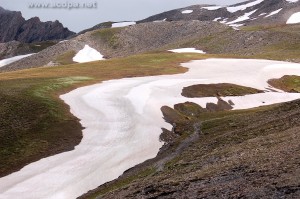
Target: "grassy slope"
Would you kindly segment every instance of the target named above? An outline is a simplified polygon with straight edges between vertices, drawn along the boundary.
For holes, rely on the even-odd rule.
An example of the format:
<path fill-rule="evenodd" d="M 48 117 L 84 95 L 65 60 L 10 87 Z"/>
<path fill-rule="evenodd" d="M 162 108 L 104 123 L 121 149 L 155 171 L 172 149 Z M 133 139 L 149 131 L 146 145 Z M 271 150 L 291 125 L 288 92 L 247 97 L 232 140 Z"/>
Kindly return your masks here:
<path fill-rule="evenodd" d="M 30 162 L 35 161 L 43 157 L 56 154 L 68 150 L 72 150 L 80 141 L 82 137 L 81 132 L 81 127 L 76 118 L 71 115 L 67 107 L 62 104 L 59 100 L 53 97 L 51 92 L 69 85 L 82 79 L 42 79 L 39 78 L 35 79 L 0 80 L 0 101 L 1 105 L 0 110 L 1 115 L 0 120 L 0 177 L 20 168 Z"/>
<path fill-rule="evenodd" d="M 116 49 L 118 46 L 118 39 L 116 35 L 123 29 L 121 28 L 105 28 L 107 29 L 103 29 L 95 31 L 92 34 L 93 38 L 97 41 L 98 40 L 100 40 L 105 43 L 109 45 L 108 46 L 112 48 L 112 49 Z"/>
<path fill-rule="evenodd" d="M 269 84 L 274 87 L 282 90 L 288 92 L 300 92 L 300 77 L 298 76 L 285 76 L 279 79 L 275 79 L 269 80 Z"/>
<path fill-rule="evenodd" d="M 223 32 L 215 34 L 208 35 L 207 37 L 196 39 L 188 39 L 185 41 L 181 41 L 175 44 L 168 45 L 162 49 L 167 49 L 189 47 L 195 47 L 204 50 L 208 52 L 212 52 L 218 54 L 231 54 L 232 58 L 238 55 L 248 58 L 263 59 L 290 61 L 300 62 L 300 35 L 299 33 L 300 29 L 300 25 L 278 25 L 276 26 L 252 26 L 244 28 L 237 33 L 233 29 L 229 28 Z M 253 33 L 254 36 L 257 31 L 261 33 L 260 37 L 263 41 L 258 40 L 253 43 L 251 39 Z M 267 42 L 263 45 L 259 45 L 260 42 L 268 41 L 269 37 L 273 38 L 271 42 Z M 277 40 L 275 35 L 280 35 Z M 242 45 L 248 42 L 251 42 L 246 45 Z M 245 46 L 242 49 L 241 46 Z M 285 36 L 282 38 L 283 34 Z"/>
<path fill-rule="evenodd" d="M 65 65 L 74 64 L 75 62 L 74 63 L 73 58 L 76 54 L 76 52 L 74 51 L 69 51 L 65 53 L 60 55 L 61 56 L 58 56 L 56 60 L 54 61 L 60 65 Z"/>
<path fill-rule="evenodd" d="M 215 97 L 236 96 L 243 96 L 249 94 L 254 94 L 264 92 L 253 88 L 247 87 L 231 84 L 224 83 L 222 84 L 208 84 L 210 85 L 204 84 L 200 84 L 187 87 L 183 88 L 182 95 L 186 97 L 192 98 L 199 97 Z"/>
<path fill-rule="evenodd" d="M 56 67 L 41 68 L 5 73 L 0 74 L 0 163 L 0 176 L 2 176 L 19 169 L 28 163 L 50 155 L 73 149 L 81 140 L 81 127 L 76 119 L 69 112 L 68 108 L 63 102 L 58 99 L 58 95 L 80 86 L 91 84 L 105 80 L 127 77 L 180 73 L 187 71 L 178 64 L 193 59 L 200 59 L 208 56 L 193 54 L 182 54 L 162 53 L 160 54 L 151 54 L 139 55 L 126 58 L 109 60 L 84 64 L 78 64 Z"/>
<path fill-rule="evenodd" d="M 300 25 L 273 25 L 275 26 L 269 25 L 271 26 L 257 26 L 247 27 L 242 30 L 247 31 L 266 31 L 270 33 L 282 33 L 286 35 L 286 37 L 284 41 L 280 41 L 276 43 L 266 45 L 266 46 L 261 49 L 257 49 L 257 52 L 250 56 L 248 57 L 253 58 L 269 59 L 274 60 L 293 60 L 299 62 L 300 62 L 300 58 L 299 60 L 300 54 L 300 39 L 299 41 L 300 35 L 299 31 L 300 29 Z"/>

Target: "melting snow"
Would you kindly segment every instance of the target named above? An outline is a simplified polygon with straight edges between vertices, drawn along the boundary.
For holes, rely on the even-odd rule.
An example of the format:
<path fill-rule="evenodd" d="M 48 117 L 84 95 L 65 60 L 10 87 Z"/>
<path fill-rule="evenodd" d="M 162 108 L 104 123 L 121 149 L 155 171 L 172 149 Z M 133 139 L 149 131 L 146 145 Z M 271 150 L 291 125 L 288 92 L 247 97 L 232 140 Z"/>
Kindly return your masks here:
<path fill-rule="evenodd" d="M 279 13 L 282 9 L 283 8 L 281 8 L 277 10 L 272 12 L 269 14 L 264 17 L 266 18 Z"/>
<path fill-rule="evenodd" d="M 217 21 L 223 18 L 221 17 L 217 17 L 219 18 L 216 18 L 212 21 Z"/>
<path fill-rule="evenodd" d="M 212 10 L 217 10 L 223 7 L 219 6 L 209 6 L 207 7 L 202 7 L 203 9 Z"/>
<path fill-rule="evenodd" d="M 285 0 L 291 3 L 298 2 L 300 0 Z"/>
<path fill-rule="evenodd" d="M 58 43 L 63 43 L 69 41 L 67 40 L 63 40 Z"/>
<path fill-rule="evenodd" d="M 163 22 L 167 20 L 167 18 L 166 18 L 162 20 L 158 20 L 152 22 Z"/>
<path fill-rule="evenodd" d="M 85 45 L 85 47 L 81 50 L 73 57 L 73 61 L 75 62 L 82 63 L 91 62 L 93 61 L 104 60 L 103 55 L 102 55 L 96 50 L 87 45 Z"/>
<path fill-rule="evenodd" d="M 269 87 L 267 80 L 274 78 L 279 78 L 285 75 L 300 75 L 300 64 L 265 60 L 233 59 L 209 59 L 186 63 L 181 65 L 190 69 L 184 74 L 131 78 L 107 81 L 100 84 L 79 88 L 60 97 L 71 107 L 72 114 L 79 118 L 84 129 L 82 141 L 74 150 L 46 158 L 28 165 L 21 170 L 10 175 L 0 178 L 0 198 L 17 198 L 28 199 L 37 198 L 50 199 L 75 198 L 100 185 L 117 178 L 126 170 L 148 159 L 155 157 L 163 143 L 159 141 L 162 127 L 170 129 L 171 125 L 165 122 L 160 108 L 164 105 L 171 106 L 188 101 L 196 103 L 204 107 L 209 102 L 217 103 L 217 98 L 213 97 L 203 98 L 186 98 L 181 95 L 182 88 L 196 84 L 229 83 L 261 89 Z M 280 91 L 263 93 L 238 97 L 223 97 L 225 101 L 231 100 L 235 104 L 233 109 L 244 109 L 277 103 L 291 101 L 300 98 L 300 93 L 285 93 Z"/>
<path fill-rule="evenodd" d="M 248 8 L 249 7 L 255 6 L 255 5 L 259 4 L 265 0 L 256 0 L 256 1 L 245 4 L 244 4 L 237 6 L 231 7 L 227 7 L 227 10 L 232 13 L 242 10 L 244 10 Z"/>
<path fill-rule="evenodd" d="M 289 24 L 293 24 L 300 23 L 300 12 L 296 12 L 298 13 L 295 13 L 292 15 L 291 16 L 286 23 Z"/>
<path fill-rule="evenodd" d="M 228 25 L 237 23 L 238 22 L 244 21 L 250 19 L 250 16 L 258 10 L 255 10 L 250 12 L 244 14 L 244 15 L 239 17 L 235 20 L 227 23 Z"/>
<path fill-rule="evenodd" d="M 180 48 L 182 49 L 178 49 L 168 50 L 168 51 L 176 53 L 195 53 L 206 54 L 205 52 L 201 50 L 197 50 L 194 48 Z"/>
<path fill-rule="evenodd" d="M 137 23 L 135 22 L 121 22 L 117 23 L 113 23 L 112 25 L 112 28 L 122 27 L 131 26 L 129 25 L 134 25 Z"/>
<path fill-rule="evenodd" d="M 30 56 L 34 54 L 28 54 L 26 55 L 22 55 L 9 58 L 1 60 L 0 61 L 0 67 L 3 67 L 4 66 L 20 60 L 22 59 Z"/>
<path fill-rule="evenodd" d="M 226 18 L 221 21 L 220 22 L 220 23 L 225 24 L 227 23 L 228 18 Z"/>
<path fill-rule="evenodd" d="M 245 25 L 244 24 L 230 24 L 232 25 L 228 25 L 234 28 L 232 29 L 239 30 L 241 29 L 237 28 Z"/>
<path fill-rule="evenodd" d="M 181 12 L 183 13 L 181 14 L 188 14 L 193 13 L 193 10 L 185 10 Z"/>

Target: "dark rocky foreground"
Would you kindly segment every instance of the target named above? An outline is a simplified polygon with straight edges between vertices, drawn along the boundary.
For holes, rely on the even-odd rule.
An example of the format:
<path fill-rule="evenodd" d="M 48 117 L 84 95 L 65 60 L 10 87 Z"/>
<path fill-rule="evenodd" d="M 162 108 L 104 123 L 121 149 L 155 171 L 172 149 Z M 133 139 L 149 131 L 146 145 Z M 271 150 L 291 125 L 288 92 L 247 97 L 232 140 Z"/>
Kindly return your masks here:
<path fill-rule="evenodd" d="M 164 146 L 157 157 L 127 171 L 119 179 L 101 186 L 97 189 L 81 197 L 84 198 L 300 198 L 300 172 L 299 168 L 300 162 L 300 100 L 283 104 L 241 111 L 206 112 L 200 107 L 191 103 L 177 104 L 173 110 L 173 116 L 165 119 L 174 125 L 173 132 L 164 131 L 163 138 L 168 138 L 169 143 Z"/>
<path fill-rule="evenodd" d="M 9 11 L 4 9 L 0 7 L 0 43 L 12 41 L 19 41 L 24 43 L 41 42 L 39 41 L 57 40 L 64 39 L 76 33 L 74 33 L 63 26 L 59 21 L 51 22 L 41 22 L 39 18 L 35 17 L 28 20 L 25 20 L 22 16 L 21 12 Z"/>

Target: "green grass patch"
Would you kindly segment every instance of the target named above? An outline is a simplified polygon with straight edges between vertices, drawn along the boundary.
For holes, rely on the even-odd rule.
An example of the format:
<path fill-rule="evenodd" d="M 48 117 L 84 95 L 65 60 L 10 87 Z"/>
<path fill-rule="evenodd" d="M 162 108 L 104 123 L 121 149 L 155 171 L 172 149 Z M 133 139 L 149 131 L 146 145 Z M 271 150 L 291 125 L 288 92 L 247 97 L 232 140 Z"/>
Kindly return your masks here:
<path fill-rule="evenodd" d="M 56 44 L 57 44 L 57 42 L 51 41 L 46 41 L 42 42 L 38 42 L 27 44 L 20 44 L 19 48 L 20 47 L 23 47 L 27 45 L 28 45 L 29 49 L 33 51 L 35 53 L 39 52 L 47 48 Z"/>
<path fill-rule="evenodd" d="M 75 62 L 74 63 L 73 58 L 76 54 L 76 52 L 74 51 L 70 51 L 66 52 L 62 54 L 56 58 L 55 62 L 61 65 L 63 65 L 74 64 Z"/>
<path fill-rule="evenodd" d="M 275 44 L 269 45 L 258 51 L 260 52 L 248 57 L 250 58 L 257 58 L 275 60 L 279 60 L 288 61 L 299 60 L 300 54 L 300 43 L 292 43 L 289 41 L 285 41 L 287 42 L 282 42 Z"/>
<path fill-rule="evenodd" d="M 187 87 L 183 88 L 182 95 L 186 97 L 192 98 L 207 97 L 217 97 L 236 96 L 242 96 L 250 94 L 255 94 L 264 92 L 253 88 L 247 87 L 242 86 L 238 85 L 224 83 L 222 84 L 200 84 Z"/>
<path fill-rule="evenodd" d="M 60 100 L 54 97 L 54 93 L 63 88 L 82 81 L 86 81 L 86 78 L 70 77 L 71 78 L 47 79 L 29 79 L 7 80 L 0 80 L 0 102 L 2 105 L 0 109 L 0 160 L 1 164 L 0 169 L 0 176 L 3 176 L 11 172 L 21 168 L 29 162 L 37 160 L 45 156 L 52 155 L 71 149 L 81 141 L 81 127 L 77 120 L 70 114 L 67 106 Z"/>
<path fill-rule="evenodd" d="M 89 196 L 88 198 L 95 199 L 100 197 L 105 194 L 109 194 L 108 193 L 125 187 L 129 185 L 133 182 L 138 179 L 145 179 L 146 177 L 151 175 L 155 173 L 156 171 L 156 169 L 151 167 L 152 168 L 147 168 L 134 175 L 124 178 L 121 179 L 111 185 L 108 185 L 104 187 L 101 191 L 95 193 Z"/>
<path fill-rule="evenodd" d="M 106 29 L 101 29 L 93 32 L 92 35 L 96 40 L 102 40 L 100 41 L 104 42 L 114 49 L 118 47 L 119 45 L 118 37 L 117 35 L 121 30 L 121 28 L 104 28 Z"/>
<path fill-rule="evenodd" d="M 286 92 L 294 92 L 299 93 L 300 91 L 300 76 L 283 76 L 282 78 L 278 79 L 273 79 L 268 81 L 269 84 L 274 87 L 282 90 Z"/>
<path fill-rule="evenodd" d="M 217 53 L 218 52 L 222 51 L 223 48 L 231 42 L 230 37 L 229 39 L 223 36 L 226 34 L 230 34 L 228 33 L 233 32 L 233 29 L 232 28 L 228 28 L 228 29 L 222 32 L 211 35 L 207 35 L 206 37 L 188 39 L 175 44 L 169 45 L 167 47 L 168 49 L 179 48 L 193 47 L 197 46 L 201 46 L 201 49 L 204 49 L 208 51 Z"/>
<path fill-rule="evenodd" d="M 294 25 L 280 24 L 277 24 L 273 25 L 267 25 L 253 26 L 249 26 L 241 27 L 241 30 L 246 31 L 270 31 L 277 32 L 294 33 L 299 34 L 300 29 L 300 25 L 296 24 Z"/>

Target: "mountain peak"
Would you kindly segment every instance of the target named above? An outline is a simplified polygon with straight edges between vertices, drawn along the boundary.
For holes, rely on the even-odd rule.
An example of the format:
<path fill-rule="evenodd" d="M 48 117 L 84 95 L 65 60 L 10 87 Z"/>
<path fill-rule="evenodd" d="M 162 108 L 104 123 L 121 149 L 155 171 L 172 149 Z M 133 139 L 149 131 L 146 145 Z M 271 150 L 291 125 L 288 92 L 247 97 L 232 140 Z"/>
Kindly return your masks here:
<path fill-rule="evenodd" d="M 9 12 L 9 11 L 0 6 L 0 13 Z"/>
<path fill-rule="evenodd" d="M 11 11 L 5 9 L 0 6 L 0 42 L 7 42 L 15 40 L 26 43 L 38 42 L 42 41 L 53 40 L 57 40 L 64 39 L 75 34 L 63 26 L 59 21 L 51 22 L 41 22 L 39 17 L 34 17 L 28 20 L 23 19 L 21 12 Z"/>

